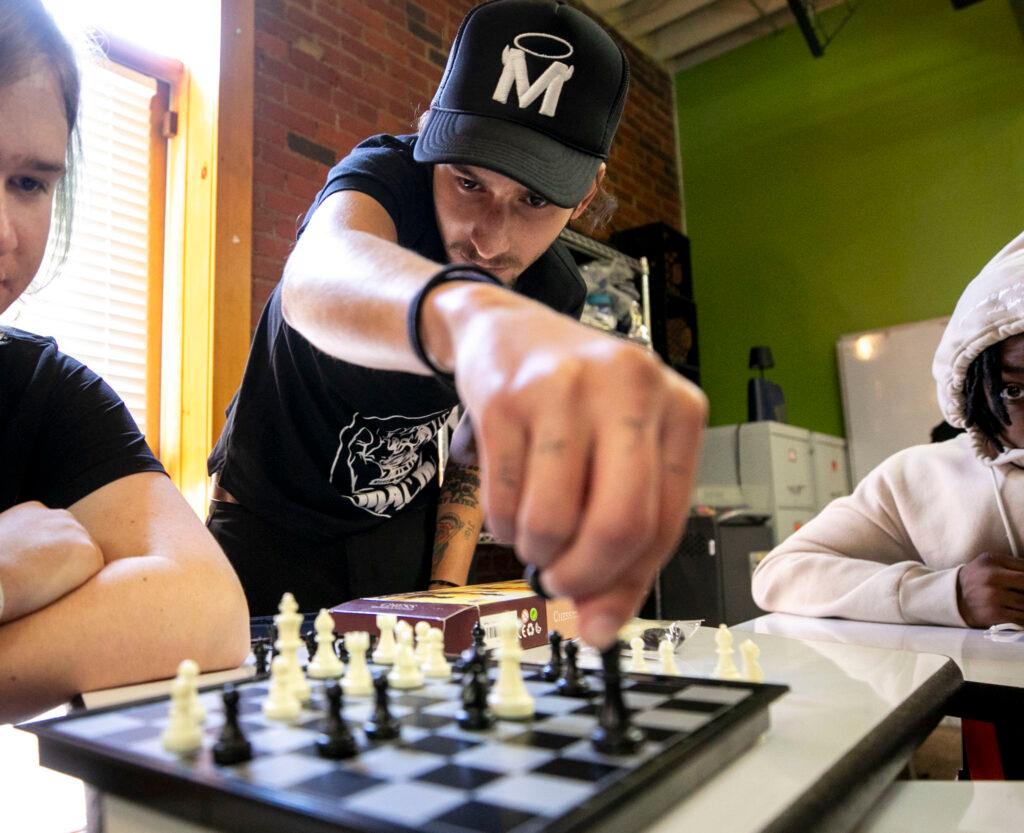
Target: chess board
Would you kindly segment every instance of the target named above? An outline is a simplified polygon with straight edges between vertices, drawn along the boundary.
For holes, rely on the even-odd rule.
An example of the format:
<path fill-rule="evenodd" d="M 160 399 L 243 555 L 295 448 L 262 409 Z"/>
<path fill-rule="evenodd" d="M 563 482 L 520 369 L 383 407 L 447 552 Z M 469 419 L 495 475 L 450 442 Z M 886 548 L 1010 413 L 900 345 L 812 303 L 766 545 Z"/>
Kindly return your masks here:
<path fill-rule="evenodd" d="M 630 673 L 623 675 L 624 698 L 635 725 L 644 729 L 648 738 L 636 754 L 624 758 L 597 754 L 590 741 L 600 697 L 600 674 L 585 672 L 595 691 L 590 698 L 565 698 L 539 676 L 539 668 L 524 666 L 525 685 L 536 699 L 536 716 L 525 723 L 501 720 L 487 732 L 461 730 L 453 716 L 460 705 L 461 685 L 454 680 L 407 692 L 391 691 L 392 714 L 402 722 L 400 740 L 369 743 L 360 727 L 373 712 L 373 698 L 346 698 L 343 715 L 361 744 L 358 756 L 341 762 L 320 757 L 315 747 L 322 710 L 322 688 L 313 682 L 314 699 L 292 726 L 267 720 L 260 709 L 270 684 L 262 678 L 238 685 L 240 725 L 253 746 L 253 760 L 234 766 L 215 765 L 210 752 L 223 720 L 219 688 L 200 694 L 207 711 L 204 748 L 195 758 L 181 758 L 163 750 L 160 735 L 168 722 L 168 698 L 138 702 L 23 726 L 38 737 L 41 763 L 145 806 L 217 830 L 257 833 L 348 831 L 352 833 L 554 833 L 639 830 L 744 751 L 769 729 L 768 705 L 788 689 L 784 686 Z"/>

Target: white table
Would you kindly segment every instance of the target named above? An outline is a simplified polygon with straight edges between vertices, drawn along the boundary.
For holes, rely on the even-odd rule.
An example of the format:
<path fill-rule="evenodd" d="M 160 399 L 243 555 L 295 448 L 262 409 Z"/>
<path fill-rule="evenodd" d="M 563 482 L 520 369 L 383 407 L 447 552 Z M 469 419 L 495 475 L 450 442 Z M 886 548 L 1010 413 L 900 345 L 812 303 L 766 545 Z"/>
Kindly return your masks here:
<path fill-rule="evenodd" d="M 1009 833 L 1024 827 L 1024 784 L 1016 782 L 900 782 L 894 784 L 878 804 L 855 829 L 855 833 L 969 833 Z"/>
<path fill-rule="evenodd" d="M 790 639 L 768 635 L 756 637 L 767 681 L 785 683 L 792 690 L 770 707 L 772 727 L 760 743 L 742 755 L 647 828 L 648 833 L 677 833 L 681 830 L 714 830 L 720 833 L 819 829 L 838 832 L 852 829 L 903 768 L 917 744 L 941 718 L 944 704 L 962 681 L 956 665 L 943 656 L 898 650 Z M 111 795 L 105 798 L 106 833 L 196 832 L 205 828 L 181 822 Z M 716 661 L 713 629 L 702 628 L 679 652 L 680 672 L 686 675 L 709 677 Z M 543 660 L 546 648 L 526 652 L 525 660 Z M 596 663 L 596 657 L 586 657 L 586 664 Z"/>

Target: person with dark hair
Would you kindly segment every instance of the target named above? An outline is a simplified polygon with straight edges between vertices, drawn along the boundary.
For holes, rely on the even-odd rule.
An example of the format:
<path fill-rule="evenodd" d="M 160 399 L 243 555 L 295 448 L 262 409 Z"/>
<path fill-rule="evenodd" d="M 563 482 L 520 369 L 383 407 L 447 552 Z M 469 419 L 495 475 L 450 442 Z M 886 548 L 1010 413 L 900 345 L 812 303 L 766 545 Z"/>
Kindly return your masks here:
<path fill-rule="evenodd" d="M 704 395 L 648 352 L 578 324 L 586 289 L 558 235 L 570 220 L 583 216 L 600 189 L 611 144 L 624 106 L 630 72 L 622 50 L 591 17 L 561 0 L 493 0 L 471 9 L 458 31 L 425 125 L 416 136 L 373 136 L 334 166 L 303 223 L 297 241 L 259 322 L 245 374 L 208 467 L 215 480 L 208 523 L 239 573 L 253 612 L 268 613 L 287 589 L 311 609 L 357 597 L 465 583 L 485 504 L 489 528 L 526 562 L 540 567 L 546 591 L 575 598 L 585 638 L 606 645 L 639 603 L 682 531 L 706 412 Z M 459 404 L 466 414 L 456 430 L 443 486 L 438 487 L 438 436 Z"/>
<path fill-rule="evenodd" d="M 239 665 L 248 649 L 247 613 L 243 593 L 223 554 L 154 458 L 123 402 L 98 376 L 57 349 L 54 339 L 0 326 L 0 654 L 0 723 L 20 719 L 70 699 L 77 692 L 172 676 L 181 658 L 192 657 L 207 669 Z M 80 79 L 72 50 L 38 0 L 0 3 L 0 262 L 0 312 L 11 306 L 40 271 L 55 214 L 59 233 L 66 241 L 72 195 L 67 176 L 74 164 Z"/>
<path fill-rule="evenodd" d="M 852 495 L 837 499 L 764 558 L 753 575 L 753 599 L 765 610 L 882 622 L 977 627 L 1006 623 L 1024 624 L 1024 566 L 1020 536 L 1024 518 L 1024 240 L 1023 233 L 1000 251 L 963 292 L 936 352 L 932 368 L 945 421 L 967 432 L 945 442 L 911 447 L 891 456 L 862 480 Z"/>

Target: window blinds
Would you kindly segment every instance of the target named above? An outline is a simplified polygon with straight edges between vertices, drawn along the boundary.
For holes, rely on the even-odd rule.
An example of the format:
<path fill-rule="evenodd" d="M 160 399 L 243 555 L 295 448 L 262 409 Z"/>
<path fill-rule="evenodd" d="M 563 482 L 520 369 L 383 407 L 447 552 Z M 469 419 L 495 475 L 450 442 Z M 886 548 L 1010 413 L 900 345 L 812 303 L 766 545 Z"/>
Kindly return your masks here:
<path fill-rule="evenodd" d="M 61 350 L 87 365 L 106 380 L 125 401 L 144 434 L 146 430 L 147 327 L 161 323 L 148 321 L 148 240 L 150 185 L 149 161 L 151 136 L 150 103 L 156 88 L 153 79 L 116 67 L 93 64 L 84 67 L 81 121 L 83 155 L 76 198 L 69 259 L 57 275 L 40 275 L 18 302 L 0 316 L 0 323 L 55 338 Z"/>

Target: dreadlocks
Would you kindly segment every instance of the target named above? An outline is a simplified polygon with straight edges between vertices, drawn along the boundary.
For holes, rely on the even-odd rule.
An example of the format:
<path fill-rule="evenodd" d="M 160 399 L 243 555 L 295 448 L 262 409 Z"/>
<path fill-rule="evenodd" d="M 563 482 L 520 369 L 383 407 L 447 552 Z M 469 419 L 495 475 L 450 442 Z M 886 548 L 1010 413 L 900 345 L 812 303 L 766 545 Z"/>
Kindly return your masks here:
<path fill-rule="evenodd" d="M 969 427 L 977 427 L 993 444 L 998 450 L 1005 446 L 1000 434 L 1011 424 L 1007 408 L 1000 395 L 1003 386 L 1002 377 L 1001 343 L 996 343 L 984 350 L 968 367 L 965 379 L 965 424 Z"/>

